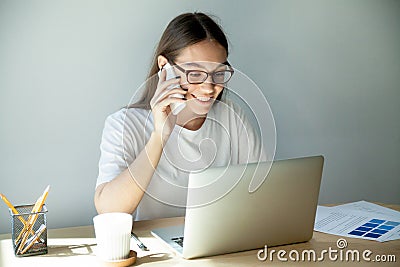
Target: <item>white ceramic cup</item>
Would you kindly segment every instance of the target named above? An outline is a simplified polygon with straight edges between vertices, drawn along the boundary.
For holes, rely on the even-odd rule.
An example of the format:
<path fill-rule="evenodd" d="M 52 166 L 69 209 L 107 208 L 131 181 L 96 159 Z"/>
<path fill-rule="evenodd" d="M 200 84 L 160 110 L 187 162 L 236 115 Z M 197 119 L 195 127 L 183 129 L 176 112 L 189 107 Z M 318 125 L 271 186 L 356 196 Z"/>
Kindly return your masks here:
<path fill-rule="evenodd" d="M 108 261 L 120 260 L 128 258 L 130 250 L 130 243 L 132 223 L 132 215 L 125 213 L 116 213 L 106 213 L 98 215 L 93 218 L 97 245 L 96 251 L 96 255 L 103 260 Z"/>

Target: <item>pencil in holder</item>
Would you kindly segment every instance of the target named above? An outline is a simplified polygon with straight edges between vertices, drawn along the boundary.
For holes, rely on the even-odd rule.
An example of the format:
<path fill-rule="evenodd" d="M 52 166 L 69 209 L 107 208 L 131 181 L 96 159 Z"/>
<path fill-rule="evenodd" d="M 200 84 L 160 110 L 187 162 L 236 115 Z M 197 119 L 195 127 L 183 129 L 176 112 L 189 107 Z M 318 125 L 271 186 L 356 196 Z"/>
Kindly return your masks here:
<path fill-rule="evenodd" d="M 12 240 L 14 251 L 15 256 L 19 257 L 46 254 L 48 253 L 47 240 L 47 222 L 46 217 L 47 209 L 45 205 L 43 205 L 41 211 L 34 213 L 31 212 L 34 206 L 35 205 L 21 205 L 14 208 L 19 212 L 16 214 L 10 209 L 12 229 Z"/>

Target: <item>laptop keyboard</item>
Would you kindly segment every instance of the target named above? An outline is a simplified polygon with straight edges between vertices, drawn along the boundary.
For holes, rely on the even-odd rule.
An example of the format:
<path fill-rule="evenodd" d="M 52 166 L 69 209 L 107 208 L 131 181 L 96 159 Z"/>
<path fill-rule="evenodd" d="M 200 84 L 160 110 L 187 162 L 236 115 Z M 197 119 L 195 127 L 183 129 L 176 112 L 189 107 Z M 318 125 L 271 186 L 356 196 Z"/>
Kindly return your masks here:
<path fill-rule="evenodd" d="M 170 239 L 179 245 L 179 246 L 183 247 L 183 241 L 184 237 L 174 237 L 176 238 L 172 238 Z"/>

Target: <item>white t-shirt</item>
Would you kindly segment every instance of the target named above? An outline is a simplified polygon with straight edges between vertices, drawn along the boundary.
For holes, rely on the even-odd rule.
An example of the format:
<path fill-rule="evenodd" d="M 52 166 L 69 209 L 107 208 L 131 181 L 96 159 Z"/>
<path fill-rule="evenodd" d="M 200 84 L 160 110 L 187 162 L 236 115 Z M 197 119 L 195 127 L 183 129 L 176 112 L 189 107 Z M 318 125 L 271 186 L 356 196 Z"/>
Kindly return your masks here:
<path fill-rule="evenodd" d="M 190 171 L 198 172 L 211 166 L 225 166 L 231 164 L 239 164 L 266 160 L 260 138 L 247 119 L 243 111 L 236 105 L 230 101 L 216 102 L 210 110 L 205 121 L 200 129 L 193 131 L 176 125 L 165 146 L 158 165 L 146 191 L 134 214 L 135 220 L 143 220 L 167 217 L 184 216 L 186 201 L 188 178 Z M 99 164 L 99 173 L 96 186 L 112 180 L 129 166 L 143 149 L 148 141 L 153 130 L 153 117 L 151 111 L 138 108 L 122 109 L 107 117 L 104 128 L 100 147 L 101 153 Z"/>

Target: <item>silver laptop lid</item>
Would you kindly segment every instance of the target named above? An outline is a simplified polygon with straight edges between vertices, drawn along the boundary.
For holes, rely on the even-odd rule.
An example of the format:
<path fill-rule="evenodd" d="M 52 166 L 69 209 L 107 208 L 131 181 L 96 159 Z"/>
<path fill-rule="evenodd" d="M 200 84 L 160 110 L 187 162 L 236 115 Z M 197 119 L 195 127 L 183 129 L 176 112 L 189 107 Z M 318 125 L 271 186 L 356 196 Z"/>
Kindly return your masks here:
<path fill-rule="evenodd" d="M 188 258 L 207 256 L 260 248 L 266 245 L 271 246 L 308 241 L 312 236 L 316 209 L 318 198 L 324 160 L 322 156 L 311 157 L 277 161 L 273 163 L 269 172 L 270 162 L 263 162 L 244 165 L 233 165 L 226 167 L 210 168 L 200 173 L 190 174 L 184 235 L 183 257 Z M 254 192 L 249 193 L 249 184 L 254 175 L 258 176 L 268 174 L 263 184 Z"/>

